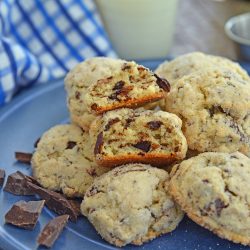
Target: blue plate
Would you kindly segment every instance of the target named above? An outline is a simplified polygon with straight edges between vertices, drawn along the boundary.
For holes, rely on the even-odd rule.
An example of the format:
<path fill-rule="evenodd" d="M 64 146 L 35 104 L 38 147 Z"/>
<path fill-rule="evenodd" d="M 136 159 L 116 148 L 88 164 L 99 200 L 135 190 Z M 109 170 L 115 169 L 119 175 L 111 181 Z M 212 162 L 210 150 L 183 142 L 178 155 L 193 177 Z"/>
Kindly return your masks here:
<path fill-rule="evenodd" d="M 67 121 L 68 114 L 65 102 L 65 94 L 62 80 L 57 81 L 43 86 L 38 86 L 28 90 L 18 96 L 8 105 L 0 110 L 0 146 L 1 150 L 0 167 L 5 169 L 7 175 L 19 170 L 27 174 L 31 173 L 29 166 L 15 162 L 14 153 L 16 151 L 32 152 L 34 143 L 39 136 L 45 131 L 52 126 Z M 246 247 L 223 240 L 210 232 L 197 225 L 187 218 L 185 218 L 174 232 L 158 238 L 140 247 L 129 245 L 124 249 L 149 250 L 155 249 L 174 250 L 179 249 L 186 250 L 203 250 L 207 249 L 212 250 L 224 250 L 228 249 L 233 250 L 250 249 Z M 13 204 L 19 200 L 33 200 L 37 198 L 33 197 L 15 196 L 0 190 L 0 248 L 11 250 L 20 250 L 37 249 L 36 239 L 43 226 L 56 215 L 44 207 L 38 223 L 33 231 L 28 231 L 4 224 L 4 215 L 10 209 Z M 69 222 L 66 228 L 56 242 L 53 249 L 67 250 L 88 249 L 94 250 L 107 249 L 118 249 L 103 241 L 92 226 L 85 218 L 81 218 L 76 224 Z M 154 68 L 159 62 L 143 63 L 149 67 Z"/>

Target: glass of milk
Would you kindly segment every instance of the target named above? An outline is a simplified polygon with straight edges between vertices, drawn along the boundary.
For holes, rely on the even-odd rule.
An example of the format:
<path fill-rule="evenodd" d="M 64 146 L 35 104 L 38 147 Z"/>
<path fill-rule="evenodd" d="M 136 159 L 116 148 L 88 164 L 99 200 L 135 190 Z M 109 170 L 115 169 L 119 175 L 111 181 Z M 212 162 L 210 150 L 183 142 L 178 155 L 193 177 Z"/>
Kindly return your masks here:
<path fill-rule="evenodd" d="M 152 59 L 157 59 L 166 58 L 172 43 L 174 31 L 177 6 L 178 0 L 95 0 L 103 21 L 105 27 L 113 46 L 120 58 L 129 60 Z"/>

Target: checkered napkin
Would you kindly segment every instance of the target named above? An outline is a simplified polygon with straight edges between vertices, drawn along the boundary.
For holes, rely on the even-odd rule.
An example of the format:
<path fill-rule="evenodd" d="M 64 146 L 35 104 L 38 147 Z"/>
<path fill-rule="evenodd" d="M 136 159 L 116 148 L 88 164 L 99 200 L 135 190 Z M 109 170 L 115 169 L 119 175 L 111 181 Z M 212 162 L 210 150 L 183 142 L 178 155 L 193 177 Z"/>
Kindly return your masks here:
<path fill-rule="evenodd" d="M 10 100 L 14 94 L 24 87 L 39 83 L 45 83 L 57 78 L 63 77 L 74 65 L 86 58 L 97 56 L 107 56 L 114 57 L 116 56 L 105 33 L 95 6 L 93 0 L 0 0 L 0 105 L 2 105 Z"/>

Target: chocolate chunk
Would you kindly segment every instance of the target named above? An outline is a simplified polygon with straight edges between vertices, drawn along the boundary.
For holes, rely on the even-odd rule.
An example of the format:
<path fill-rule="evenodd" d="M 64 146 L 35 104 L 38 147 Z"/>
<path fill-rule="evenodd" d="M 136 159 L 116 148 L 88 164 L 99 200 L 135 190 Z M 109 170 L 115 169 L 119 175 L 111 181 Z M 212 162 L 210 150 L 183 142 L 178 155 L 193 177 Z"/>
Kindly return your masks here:
<path fill-rule="evenodd" d="M 15 152 L 15 156 L 16 160 L 23 163 L 30 164 L 31 162 L 32 154 L 30 153 L 19 152 Z"/>
<path fill-rule="evenodd" d="M 118 81 L 115 85 L 112 90 L 120 90 L 124 87 L 125 83 L 124 81 Z"/>
<path fill-rule="evenodd" d="M 163 125 L 164 124 L 160 121 L 151 121 L 147 123 L 147 126 L 152 130 L 156 130 L 160 128 L 162 124 Z"/>
<path fill-rule="evenodd" d="M 77 212 L 71 204 L 65 197 L 60 194 L 53 191 L 47 190 L 35 184 L 29 182 L 28 185 L 32 192 L 36 194 L 41 198 L 45 200 L 45 203 L 47 207 L 55 212 L 60 215 L 67 214 L 69 215 L 71 220 L 75 222 L 77 219 Z"/>
<path fill-rule="evenodd" d="M 131 66 L 126 64 L 127 63 L 125 63 L 122 68 L 122 71 L 125 71 L 131 69 Z"/>
<path fill-rule="evenodd" d="M 35 226 L 38 220 L 40 214 L 44 205 L 45 200 L 40 200 L 42 201 L 30 201 L 28 202 L 24 201 L 20 201 L 14 204 L 10 210 L 9 210 L 5 216 L 5 223 L 8 223 L 16 226 L 22 228 L 32 230 Z"/>
<path fill-rule="evenodd" d="M 68 141 L 66 149 L 71 149 L 75 147 L 77 143 L 73 141 Z"/>
<path fill-rule="evenodd" d="M 47 224 L 46 225 L 41 232 L 38 237 L 38 239 L 37 241 L 39 245 L 41 245 L 45 246 L 49 248 L 53 246 L 54 243 L 57 239 L 61 233 L 68 221 L 69 217 L 68 215 L 62 215 L 53 219 Z"/>
<path fill-rule="evenodd" d="M 104 131 L 108 131 L 112 125 L 120 121 L 120 119 L 119 118 L 116 118 L 109 120 L 108 125 L 107 123 L 104 129 Z"/>
<path fill-rule="evenodd" d="M 82 200 L 74 199 L 76 200 L 68 200 L 71 205 L 73 208 L 75 212 L 75 213 L 77 216 L 78 217 L 82 215 L 81 213 L 81 209 L 80 208 Z"/>
<path fill-rule="evenodd" d="M 98 105 L 95 103 L 91 105 L 91 109 L 95 111 L 99 110 L 98 109 Z"/>
<path fill-rule="evenodd" d="M 7 182 L 4 188 L 4 191 L 17 195 L 34 195 L 34 192 L 31 191 L 27 183 L 29 182 L 37 184 L 36 180 L 21 173 L 21 172 L 18 171 L 8 176 Z"/>
<path fill-rule="evenodd" d="M 93 177 L 97 177 L 97 174 L 95 169 L 87 169 L 86 171 L 89 175 Z"/>
<path fill-rule="evenodd" d="M 4 182 L 5 176 L 5 170 L 1 169 L 0 170 L 0 189 L 2 187 Z"/>
<path fill-rule="evenodd" d="M 157 85 L 165 91 L 168 92 L 170 91 L 170 86 L 169 82 L 165 79 L 160 78 L 158 75 L 154 74 L 154 76 L 155 76 L 157 80 L 156 81 Z"/>
<path fill-rule="evenodd" d="M 94 154 L 99 154 L 101 151 L 103 144 L 103 134 L 102 132 L 98 134 L 94 150 Z"/>
<path fill-rule="evenodd" d="M 227 114 L 223 109 L 221 106 L 217 105 L 213 105 L 212 107 L 208 109 L 210 116 L 211 117 L 215 116 L 214 115 L 214 114 L 221 113 Z"/>
<path fill-rule="evenodd" d="M 202 182 L 208 184 L 209 182 L 209 180 L 207 179 L 203 179 Z"/>
<path fill-rule="evenodd" d="M 41 138 L 38 138 L 35 142 L 34 144 L 34 148 L 37 148 L 38 143 L 39 143 Z"/>
<path fill-rule="evenodd" d="M 229 206 L 225 204 L 222 200 L 218 198 L 219 199 L 214 200 L 216 201 L 214 202 L 217 216 L 220 216 L 221 214 L 222 209 L 226 208 L 227 207 Z"/>
<path fill-rule="evenodd" d="M 136 119 L 129 118 L 127 120 L 126 118 L 126 123 L 124 127 L 126 129 L 130 126 L 131 122 L 132 122 Z"/>
<path fill-rule="evenodd" d="M 81 95 L 82 94 L 78 91 L 75 92 L 75 97 L 76 99 L 80 99 Z"/>
<path fill-rule="evenodd" d="M 148 152 L 150 150 L 151 146 L 151 142 L 147 141 L 141 141 L 133 145 L 133 147 L 137 148 L 145 152 Z"/>

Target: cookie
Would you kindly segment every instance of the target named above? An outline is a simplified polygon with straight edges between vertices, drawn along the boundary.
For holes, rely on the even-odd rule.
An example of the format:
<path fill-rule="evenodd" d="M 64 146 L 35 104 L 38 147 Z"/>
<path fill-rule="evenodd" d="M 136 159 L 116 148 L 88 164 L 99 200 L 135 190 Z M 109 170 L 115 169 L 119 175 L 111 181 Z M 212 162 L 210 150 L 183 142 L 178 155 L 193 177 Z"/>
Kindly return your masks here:
<path fill-rule="evenodd" d="M 199 152 L 213 151 L 224 152 L 232 152 L 239 151 L 250 156 L 250 81 L 244 81 L 240 75 L 226 69 L 211 68 L 199 71 L 179 79 L 172 87 L 171 91 L 166 99 L 166 110 L 179 116 L 183 122 L 183 132 L 187 139 L 188 147 Z"/>
<path fill-rule="evenodd" d="M 67 197 L 82 197 L 87 189 L 93 182 L 94 178 L 106 172 L 109 169 L 98 167 L 93 160 L 93 154 L 90 149 L 89 137 L 87 133 L 77 126 L 75 125 L 65 124 L 67 125 L 60 125 L 53 127 L 43 134 L 32 157 L 32 166 L 33 174 L 37 181 L 45 188 L 56 191 L 62 191 Z"/>
<path fill-rule="evenodd" d="M 67 75 L 65 79 L 65 86 L 67 93 L 67 97 L 68 109 L 69 109 L 72 122 L 87 130 L 95 117 L 96 116 L 87 111 L 87 109 L 83 101 L 87 90 L 90 85 L 96 82 L 100 79 L 108 77 L 121 69 L 119 68 L 126 62 L 122 60 L 103 57 L 95 57 L 86 60 L 83 62 L 75 66 Z"/>
<path fill-rule="evenodd" d="M 233 72 L 238 74 L 245 80 L 249 80 L 249 77 L 247 73 L 239 64 L 232 61 L 228 59 L 223 57 L 215 56 L 204 54 L 200 52 L 192 52 L 194 53 L 189 53 L 178 57 L 171 61 L 167 61 L 159 65 L 155 72 L 161 77 L 168 79 L 168 80 L 172 87 L 175 83 L 175 82 L 184 76 L 194 73 L 199 70 L 202 70 L 211 67 L 225 68 Z"/>
<path fill-rule="evenodd" d="M 155 166 L 164 166 L 176 160 L 179 160 L 185 158 L 187 147 L 186 140 L 181 130 L 182 122 L 176 115 L 161 111 L 152 111 L 141 109 L 136 110 L 128 109 L 120 109 L 118 110 L 110 111 L 96 119 L 90 129 L 91 138 L 95 141 L 94 152 L 97 163 L 101 166 L 112 167 L 124 164 L 137 162 L 151 164 Z"/>
<path fill-rule="evenodd" d="M 93 225 L 97 231 L 104 239 L 110 243 L 120 247 L 130 243 L 136 245 L 140 245 L 161 235 L 173 231 L 183 218 L 183 213 L 168 194 L 169 176 L 167 172 L 161 169 L 155 168 L 148 165 L 138 164 L 130 164 L 118 167 L 96 179 L 92 185 L 87 191 L 81 206 L 81 211 L 89 220 Z"/>
<path fill-rule="evenodd" d="M 110 76 L 100 79 L 95 83 L 90 86 L 84 97 L 84 102 L 89 112 L 96 114 L 101 114 L 107 111 L 126 107 L 131 108 L 135 108 L 139 106 L 162 99 L 170 89 L 169 83 L 167 81 L 160 78 L 155 74 L 148 69 L 144 67 L 133 62 L 127 62 L 120 66 L 120 71 L 112 73 Z"/>
<path fill-rule="evenodd" d="M 123 60 L 104 57 L 95 57 L 86 60 L 83 62 L 77 65 L 69 72 L 65 78 L 65 86 L 67 94 L 67 98 L 68 108 L 70 113 L 71 121 L 86 130 L 88 130 L 91 123 L 96 117 L 95 115 L 88 111 L 86 106 L 84 103 L 84 97 L 86 93 L 88 88 L 99 80 L 109 77 L 114 74 L 117 74 L 126 61 Z M 157 102 L 145 105 L 145 109 L 154 109 L 158 104 Z"/>
<path fill-rule="evenodd" d="M 172 176 L 168 190 L 181 207 L 193 221 L 210 230 L 222 238 L 230 240 L 236 243 L 240 243 L 244 245 L 250 245 L 250 218 L 249 214 L 250 202 L 250 159 L 244 155 L 238 152 L 234 153 L 222 153 L 211 152 L 207 153 L 203 153 L 197 156 L 184 161 L 179 165 L 175 166 L 171 173 Z"/>

